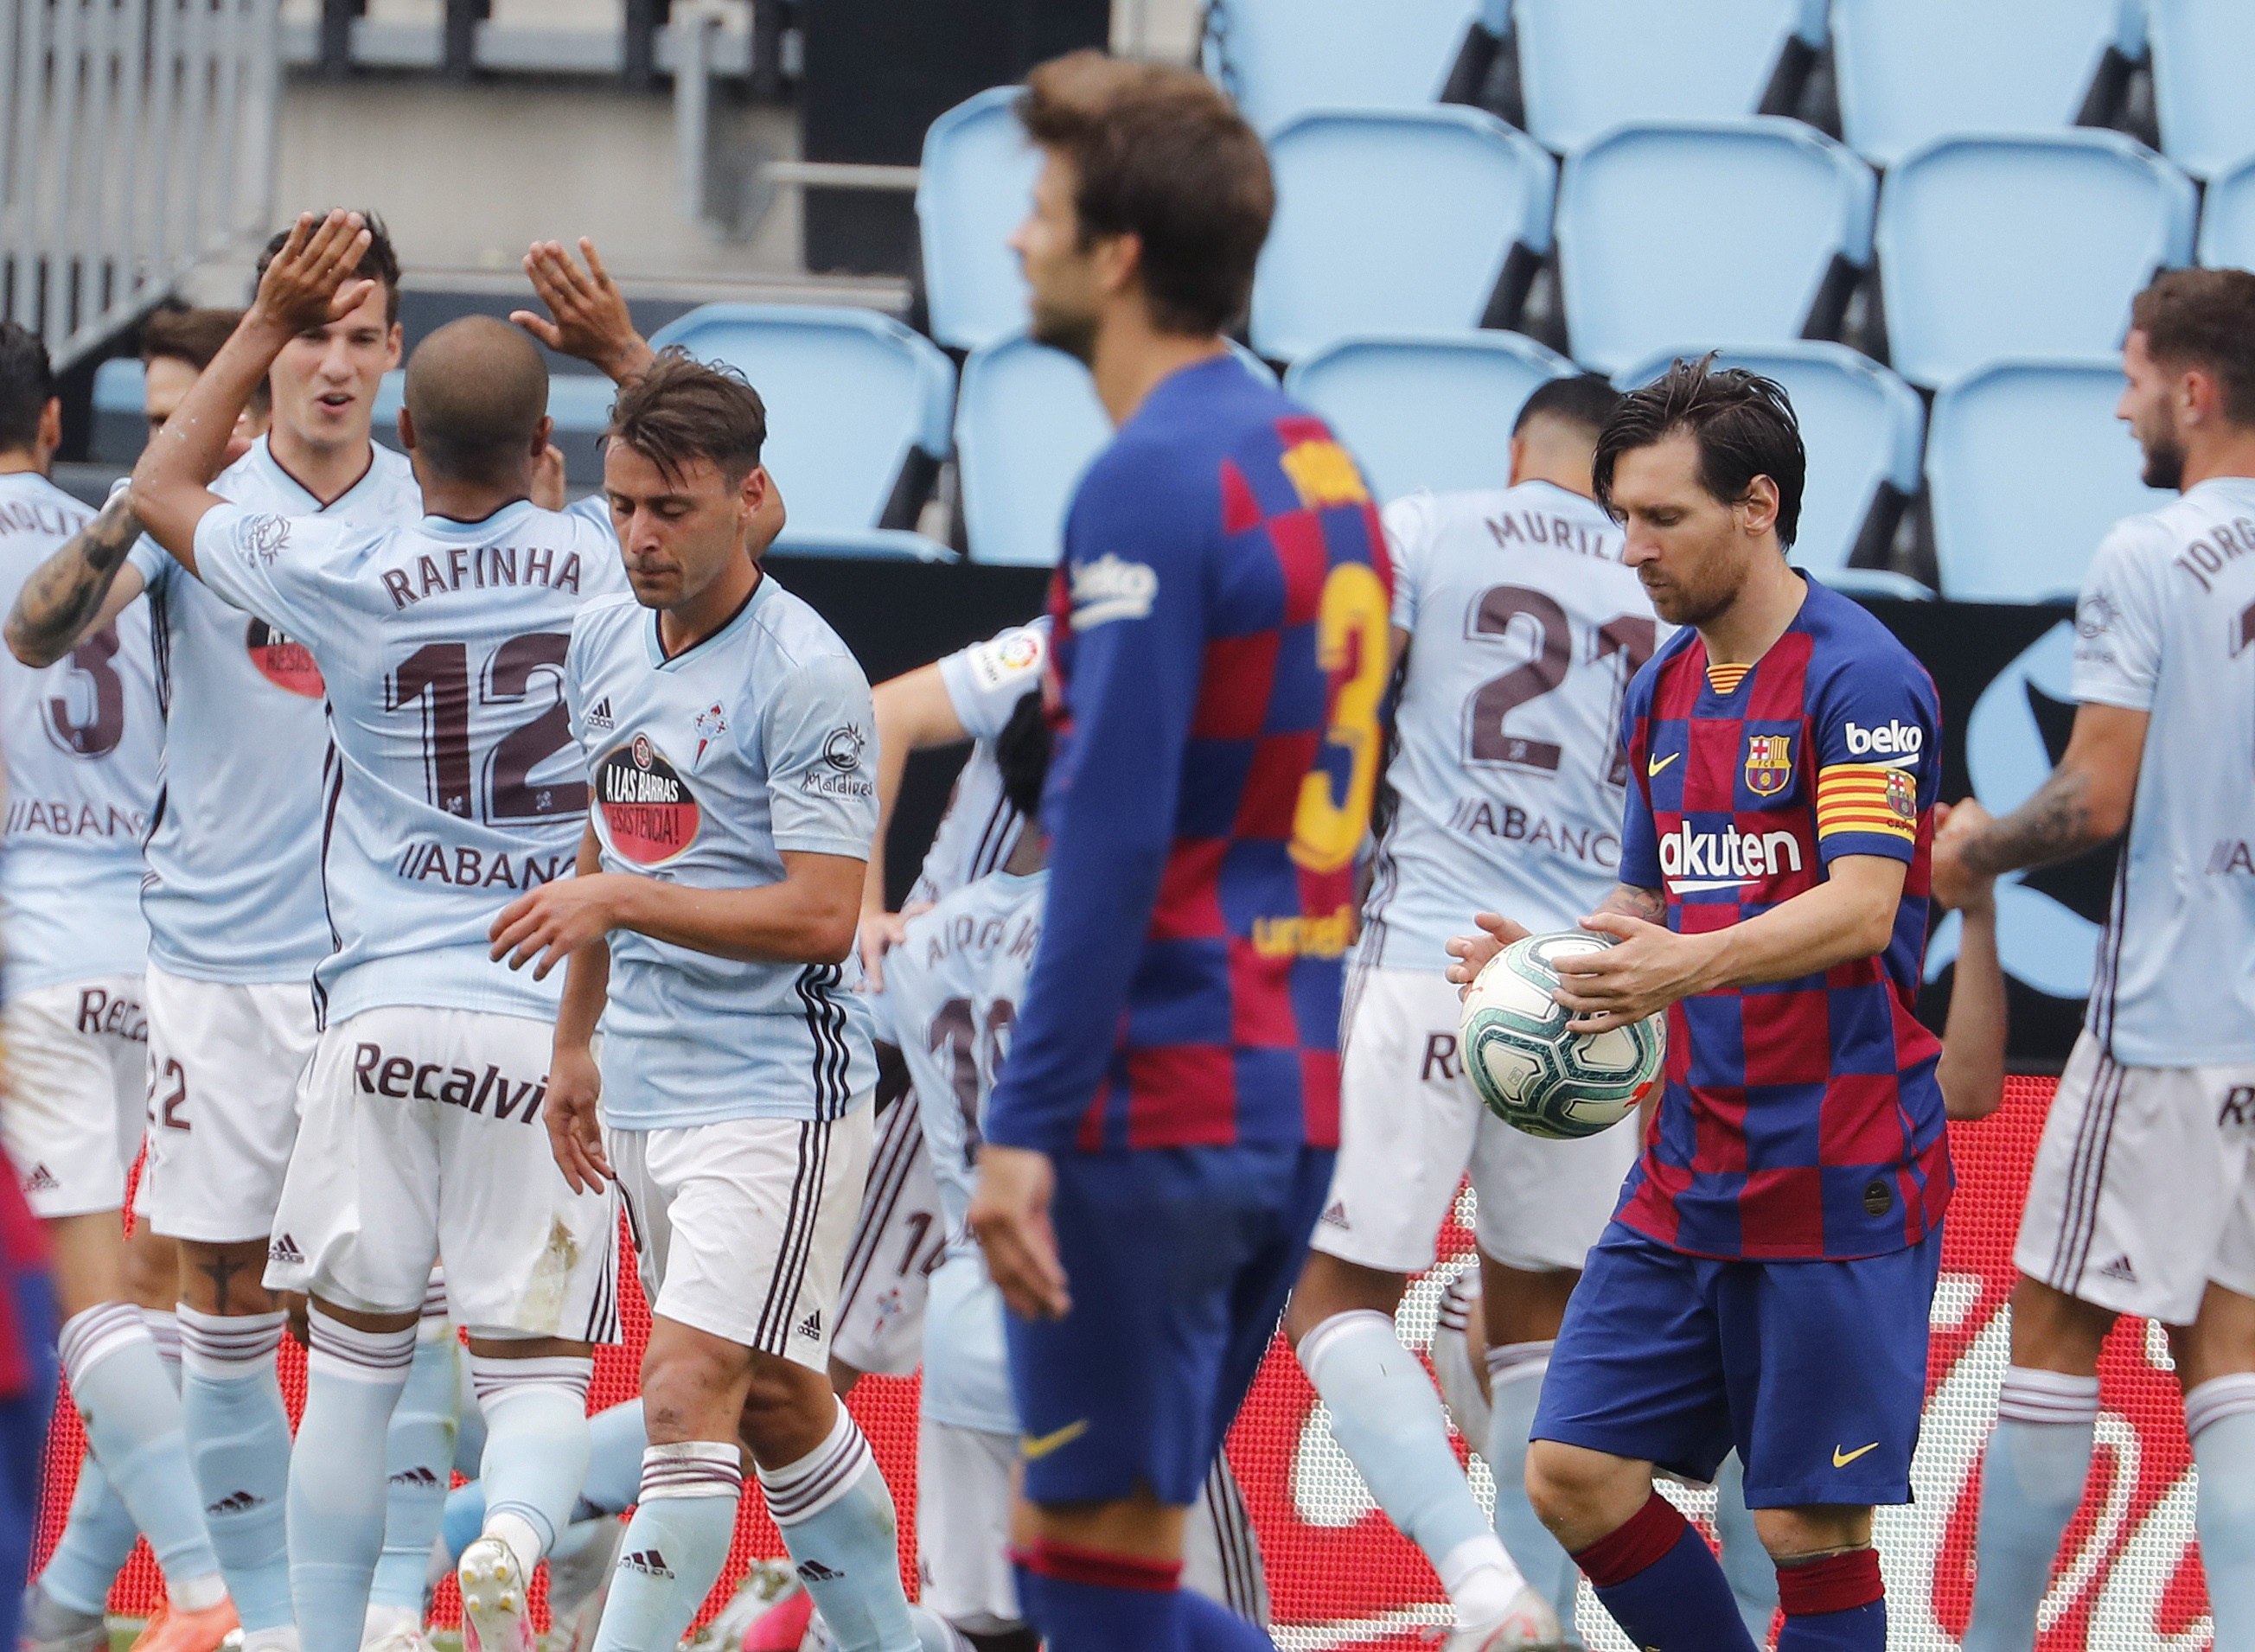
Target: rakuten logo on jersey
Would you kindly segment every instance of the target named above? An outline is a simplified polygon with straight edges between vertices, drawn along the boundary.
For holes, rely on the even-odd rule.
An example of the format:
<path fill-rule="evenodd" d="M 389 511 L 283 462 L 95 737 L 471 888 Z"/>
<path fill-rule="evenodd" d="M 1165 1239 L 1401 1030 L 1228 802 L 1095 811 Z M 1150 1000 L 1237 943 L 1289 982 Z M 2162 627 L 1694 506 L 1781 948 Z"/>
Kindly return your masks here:
<path fill-rule="evenodd" d="M 1914 759 L 1923 748 L 1923 730 L 1919 726 L 1892 720 L 1882 725 L 1867 729 L 1851 720 L 1846 724 L 1845 736 L 1848 752 L 1852 756 L 1873 756 L 1902 760 Z"/>
<path fill-rule="evenodd" d="M 1659 844 L 1661 869 L 1672 891 L 1682 892 L 1732 888 L 1753 880 L 1803 871 L 1802 845 L 1791 832 L 1780 830 L 1760 834 L 1744 833 L 1731 826 L 1719 832 L 1698 832 L 1685 821 Z"/>

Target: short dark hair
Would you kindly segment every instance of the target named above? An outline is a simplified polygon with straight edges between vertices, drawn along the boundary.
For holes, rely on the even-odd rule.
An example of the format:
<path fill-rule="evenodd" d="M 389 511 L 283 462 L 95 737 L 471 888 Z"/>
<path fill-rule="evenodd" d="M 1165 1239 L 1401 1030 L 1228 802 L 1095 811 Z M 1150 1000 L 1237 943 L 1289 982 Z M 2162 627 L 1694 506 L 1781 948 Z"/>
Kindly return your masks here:
<path fill-rule="evenodd" d="M 401 271 L 397 255 L 382 218 L 372 211 L 359 209 L 372 241 L 355 272 L 355 277 L 379 281 L 384 289 L 386 326 L 397 323 L 399 314 Z M 254 279 L 262 278 L 271 262 L 287 242 L 290 231 L 285 229 L 271 237 L 256 261 Z M 317 219 L 327 215 L 317 213 Z"/>
<path fill-rule="evenodd" d="M 1031 819 L 1038 812 L 1052 749 L 1052 732 L 1040 690 L 1022 696 L 995 742 L 994 753 L 1005 800 L 1022 816 Z"/>
<path fill-rule="evenodd" d="M 151 313 L 143 323 L 140 355 L 144 365 L 160 360 L 179 360 L 200 374 L 207 367 L 239 323 L 242 312 L 222 307 L 191 307 L 176 302 L 165 304 Z M 263 378 L 248 403 L 254 414 L 263 418 L 270 408 L 270 383 Z"/>
<path fill-rule="evenodd" d="M 48 351 L 40 338 L 20 324 L 0 321 L 0 452 L 28 450 L 36 444 L 45 409 L 56 393 Z"/>
<path fill-rule="evenodd" d="M 1712 498 L 1728 506 L 1742 501 L 1756 477 L 1769 476 L 1780 495 L 1775 528 L 1781 544 L 1788 547 L 1795 542 L 1805 483 L 1807 455 L 1788 395 L 1778 382 L 1745 369 L 1716 368 L 1711 354 L 1697 360 L 1678 359 L 1660 379 L 1624 396 L 1599 432 L 1592 468 L 1596 500 L 1619 521 L 1610 492 L 1616 463 L 1622 453 L 1655 444 L 1681 430 L 1697 444 L 1700 486 Z"/>
<path fill-rule="evenodd" d="M 690 466 L 700 459 L 712 461 L 734 486 L 759 464 L 767 430 L 764 404 L 757 392 L 734 368 L 699 361 L 678 346 L 661 351 L 645 373 L 619 391 L 605 439 L 618 442 L 652 462 L 668 479 L 678 481 Z"/>
<path fill-rule="evenodd" d="M 1171 334 L 1202 335 L 1221 332 L 1246 313 L 1257 260 L 1275 207 L 1273 181 L 1261 139 L 1216 86 L 1188 69 L 1113 59 L 1085 49 L 1034 68 L 1016 107 L 1020 122 L 1035 142 L 1069 158 L 1076 172 L 1076 213 L 1083 238 L 1135 234 L 1142 243 L 1141 275 L 1155 326 Z"/>
<path fill-rule="evenodd" d="M 1549 418 L 1596 438 L 1623 398 L 1610 381 L 1599 374 L 1584 373 L 1555 378 L 1538 387 L 1527 400 L 1514 423 L 1513 434 L 1518 435 L 1537 418 Z"/>
<path fill-rule="evenodd" d="M 2222 387 L 2223 416 L 2234 425 L 2255 427 L 2255 272 L 2235 269 L 2180 269 L 2163 271 L 2133 300 L 2131 326 L 2145 334 L 2147 351 L 2158 363 L 2174 368 L 2201 368 L 2214 374 Z"/>

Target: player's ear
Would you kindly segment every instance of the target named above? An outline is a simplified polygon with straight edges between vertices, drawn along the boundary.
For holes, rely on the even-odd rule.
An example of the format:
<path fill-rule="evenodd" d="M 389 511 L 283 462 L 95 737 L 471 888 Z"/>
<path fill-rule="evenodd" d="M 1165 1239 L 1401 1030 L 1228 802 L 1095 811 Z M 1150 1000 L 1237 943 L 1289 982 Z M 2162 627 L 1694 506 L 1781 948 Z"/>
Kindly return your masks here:
<path fill-rule="evenodd" d="M 397 368 L 400 364 L 404 353 L 404 326 L 395 320 L 390 326 L 386 348 L 386 369 Z"/>
<path fill-rule="evenodd" d="M 537 461 L 549 446 L 553 427 L 552 419 L 544 414 L 537 423 L 529 449 L 530 456 Z"/>
<path fill-rule="evenodd" d="M 397 431 L 403 451 L 411 454 L 416 451 L 417 444 L 411 416 L 406 406 L 403 404 L 398 411 L 397 422 Z"/>
<path fill-rule="evenodd" d="M 41 410 L 36 440 L 37 450 L 42 453 L 52 453 L 62 445 L 63 427 L 61 404 L 59 397 L 50 396 Z"/>
<path fill-rule="evenodd" d="M 1774 528 L 1777 522 L 1780 502 L 1779 490 L 1774 480 L 1766 475 L 1757 475 L 1751 481 L 1737 508 L 1745 531 L 1757 536 Z"/>

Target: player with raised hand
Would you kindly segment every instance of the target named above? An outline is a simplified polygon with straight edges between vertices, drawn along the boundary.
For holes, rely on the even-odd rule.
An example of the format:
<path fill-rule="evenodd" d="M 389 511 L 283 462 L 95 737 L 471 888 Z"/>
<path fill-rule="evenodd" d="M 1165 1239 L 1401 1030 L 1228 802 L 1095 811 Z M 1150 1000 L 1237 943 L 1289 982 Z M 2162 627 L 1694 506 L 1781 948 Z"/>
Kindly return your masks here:
<path fill-rule="evenodd" d="M 1660 618 L 1682 626 L 1632 683 L 1621 729 L 1631 777 L 1616 892 L 1584 924 L 1617 944 L 1562 964 L 1559 999 L 1590 1032 L 1668 1013 L 1668 1084 L 1617 1210 L 1568 1306 L 1533 1424 L 1527 1485 L 1535 1508 L 1640 1647 L 1709 1652 L 1753 1644 L 1712 1551 L 1652 1486 L 1655 1467 L 1704 1481 L 1735 1446 L 1758 1533 L 1779 1567 L 1783 1651 L 1884 1648 L 1886 1614 L 1871 1508 L 1905 1502 L 1924 1393 L 1928 1317 L 1951 1180 L 1934 1039 L 1914 1018 L 1928 918 L 1928 866 L 1940 733 L 1935 694 L 1925 672 L 1874 618 L 1788 566 L 1806 461 L 1783 389 L 1756 374 L 1681 361 L 1620 405 L 1600 434 L 1592 479 Z M 1460 984 L 1522 929 L 1484 914 L 1481 935 L 1451 942 Z"/>
<path fill-rule="evenodd" d="M 1320 420 L 1241 369 L 1220 334 L 1245 306 L 1275 199 L 1260 141 L 1219 90 L 1194 73 L 1078 53 L 1035 69 L 1019 113 L 1044 157 L 1031 213 L 1013 239 L 1031 287 L 1034 335 L 1086 361 L 1118 435 L 1078 485 L 1050 603 L 1058 747 L 1043 799 L 1050 844 L 1048 917 L 1005 1071 L 990 1102 L 971 1222 L 1007 1302 L 1012 1382 L 1025 1435 L 1016 1554 L 1023 1607 L 1054 1652 L 1268 1647 L 1260 1628 L 1178 1586 L 1184 1518 L 1264 1353 L 1320 1208 L 1336 1142 L 1340 961 L 1352 925 L 1352 860 L 1366 829 L 1380 749 L 1389 576 L 1376 512 L 1357 466 Z"/>
<path fill-rule="evenodd" d="M 333 745 L 319 819 L 322 886 L 337 944 L 313 976 L 324 1026 L 303 1087 L 303 1121 L 276 1215 L 265 1285 L 313 1296 L 305 1431 L 321 1448 L 293 1458 L 288 1502 L 295 1619 L 308 1652 L 349 1652 L 359 1645 L 369 1578 L 383 1542 L 386 1425 L 409 1373 L 430 1267 L 441 1247 L 488 1427 L 486 1532 L 461 1563 L 465 1605 L 488 1652 L 521 1652 L 530 1644 L 527 1589 L 541 1554 L 569 1516 L 585 1474 L 590 1345 L 615 1335 L 615 1226 L 607 1193 L 575 1194 L 558 1172 L 537 1127 L 556 995 L 492 963 L 486 935 L 495 911 L 526 887 L 568 876 L 587 802 L 565 725 L 559 681 L 572 617 L 583 600 L 622 584 L 615 534 L 594 509 L 546 512 L 528 498 L 537 457 L 546 450 L 545 374 L 530 341 L 503 323 L 470 317 L 432 332 L 410 360 L 402 425 L 427 514 L 411 528 L 362 527 L 229 505 L 207 486 L 238 409 L 292 340 L 357 310 L 375 287 L 355 275 L 371 241 L 358 214 L 301 217 L 268 266 L 245 319 L 136 468 L 131 506 L 159 544 L 216 595 L 281 625 L 308 650 L 326 684 Z"/>
<path fill-rule="evenodd" d="M 2085 1022 L 2046 1117 L 2015 1248 L 2011 1357 L 1985 1460 L 1968 1648 L 1985 1652 L 2031 1646 L 2062 1536 L 2084 1492 L 2099 1408 L 2098 1355 L 2118 1315 L 2140 1315 L 2167 1327 L 2200 1484 L 2194 1516 L 2219 1648 L 2255 1644 L 2255 863 L 2249 848 L 2255 804 L 2255 275 L 2241 270 L 2166 270 L 2132 303 L 2118 413 L 2141 447 L 2147 486 L 2181 491 L 2177 502 L 2116 524 L 2093 556 L 2077 609 L 2072 684 L 2079 709 L 2059 766 L 2024 804 L 1999 821 L 1964 802 L 1936 844 L 1936 876 L 1997 875 L 2075 856 L 2127 832 Z"/>

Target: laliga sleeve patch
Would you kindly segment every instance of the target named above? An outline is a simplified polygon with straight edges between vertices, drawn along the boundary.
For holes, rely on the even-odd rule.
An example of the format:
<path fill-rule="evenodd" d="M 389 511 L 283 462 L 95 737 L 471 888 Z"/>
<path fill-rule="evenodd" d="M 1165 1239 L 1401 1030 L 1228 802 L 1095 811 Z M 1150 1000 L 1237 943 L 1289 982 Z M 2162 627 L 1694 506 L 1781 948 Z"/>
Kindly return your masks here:
<path fill-rule="evenodd" d="M 1022 628 L 965 649 L 964 661 L 973 684 L 984 693 L 995 690 L 1037 674 L 1043 663 L 1044 646 L 1041 633 Z"/>

